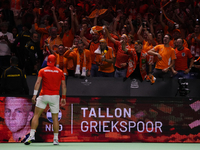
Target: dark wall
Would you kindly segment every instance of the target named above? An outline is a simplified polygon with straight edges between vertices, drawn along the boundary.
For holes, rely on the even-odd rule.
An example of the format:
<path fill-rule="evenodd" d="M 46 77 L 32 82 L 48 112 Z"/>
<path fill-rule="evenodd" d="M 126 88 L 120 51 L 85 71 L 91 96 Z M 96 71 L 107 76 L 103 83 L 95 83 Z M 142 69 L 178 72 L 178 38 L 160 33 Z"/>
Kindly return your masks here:
<path fill-rule="evenodd" d="M 125 80 L 124 82 L 122 78 L 116 79 L 118 78 L 107 78 L 97 77 L 93 78 L 91 77 L 83 79 L 70 77 L 67 80 L 67 96 L 126 96 L 141 97 L 139 96 L 148 97 L 176 97 L 174 96 L 180 97 L 179 91 L 177 95 L 176 95 L 178 87 L 179 87 L 178 80 L 176 79 L 157 79 L 155 83 L 156 84 L 151 85 L 150 82 L 143 81 L 143 82 L 137 81 L 139 80 L 134 81 L 130 79 Z M 186 96 L 191 97 L 200 97 L 200 79 L 189 79 L 185 81 L 188 82 L 188 88 L 190 89 L 190 93 Z M 33 93 L 34 85 L 37 77 L 35 76 L 27 76 L 27 80 L 29 88 L 30 94 L 31 96 Z"/>

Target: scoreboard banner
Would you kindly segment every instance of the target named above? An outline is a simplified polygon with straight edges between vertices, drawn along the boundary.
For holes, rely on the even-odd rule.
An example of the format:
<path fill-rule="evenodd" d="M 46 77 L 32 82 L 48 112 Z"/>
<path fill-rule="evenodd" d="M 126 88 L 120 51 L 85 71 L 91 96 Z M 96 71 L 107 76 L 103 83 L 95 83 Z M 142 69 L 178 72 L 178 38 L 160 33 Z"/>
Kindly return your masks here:
<path fill-rule="evenodd" d="M 59 120 L 59 141 L 62 142 L 183 142 L 200 143 L 200 98 L 174 97 L 175 98 L 142 97 L 67 97 L 67 103 L 64 107 L 60 107 L 58 118 Z M 0 97 L 0 142 L 22 142 L 27 137 L 30 130 L 30 125 L 33 114 L 34 106 L 30 109 L 31 101 L 31 97 Z M 36 132 L 36 142 L 53 142 L 53 127 L 52 116 L 48 105 L 42 114 L 39 121 L 39 125 Z"/>

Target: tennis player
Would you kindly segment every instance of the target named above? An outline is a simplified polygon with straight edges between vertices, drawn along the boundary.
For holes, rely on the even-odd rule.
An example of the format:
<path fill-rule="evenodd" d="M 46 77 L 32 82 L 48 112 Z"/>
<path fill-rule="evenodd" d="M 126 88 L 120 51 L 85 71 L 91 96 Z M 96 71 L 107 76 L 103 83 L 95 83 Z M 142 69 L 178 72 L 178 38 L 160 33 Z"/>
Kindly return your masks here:
<path fill-rule="evenodd" d="M 56 58 L 53 54 L 48 56 L 47 65 L 48 66 L 40 70 L 38 76 L 37 80 L 35 84 L 32 100 L 35 104 L 36 101 L 36 105 L 33 119 L 32 119 L 30 135 L 28 139 L 26 140 L 24 144 L 28 145 L 33 141 L 35 140 L 35 132 L 39 122 L 39 118 L 43 111 L 46 107 L 47 104 L 49 104 L 52 115 L 53 123 L 54 136 L 53 143 L 55 145 L 59 145 L 58 138 L 59 124 L 58 119 L 59 105 L 60 95 L 59 97 L 60 84 L 62 87 L 62 91 L 61 106 L 64 106 L 66 103 L 66 88 L 65 77 L 63 71 L 56 67 L 55 68 Z M 39 96 L 36 100 L 36 98 L 41 83 L 42 81 L 42 87 Z"/>

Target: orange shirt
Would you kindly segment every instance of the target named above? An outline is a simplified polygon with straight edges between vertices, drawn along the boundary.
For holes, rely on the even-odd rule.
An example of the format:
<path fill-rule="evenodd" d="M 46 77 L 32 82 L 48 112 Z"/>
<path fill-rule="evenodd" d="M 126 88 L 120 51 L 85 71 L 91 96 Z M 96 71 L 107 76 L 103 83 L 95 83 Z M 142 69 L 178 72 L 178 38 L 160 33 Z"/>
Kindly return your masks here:
<path fill-rule="evenodd" d="M 49 47 L 55 51 L 57 51 L 58 48 L 55 48 L 53 49 L 53 45 L 58 45 L 63 44 L 62 40 L 58 35 L 57 38 L 56 38 L 52 40 L 51 41 L 51 37 L 48 37 L 47 39 L 49 46 Z"/>
<path fill-rule="evenodd" d="M 122 46 L 120 42 L 121 41 L 116 41 L 115 44 L 116 45 L 118 50 L 117 53 L 116 59 L 115 66 L 119 68 L 123 68 L 121 67 L 121 63 L 128 63 L 129 55 L 128 57 L 128 53 L 127 55 L 122 49 Z M 131 49 L 129 45 L 126 46 L 126 47 L 128 50 Z"/>
<path fill-rule="evenodd" d="M 173 48 L 171 47 L 164 47 L 164 44 L 159 44 L 161 45 L 158 45 L 154 47 L 155 51 L 156 51 L 162 56 L 162 60 L 157 59 L 159 60 L 157 60 L 155 68 L 158 69 L 163 69 L 168 68 L 171 63 L 171 59 L 172 60 L 176 59 L 175 52 Z"/>
<path fill-rule="evenodd" d="M 40 44 L 40 48 L 43 49 L 44 42 L 49 36 L 49 32 L 48 31 L 51 26 L 48 26 L 44 28 L 39 28 L 37 23 L 35 23 L 35 30 L 39 33 L 41 34 Z"/>
<path fill-rule="evenodd" d="M 59 53 L 54 52 L 54 56 L 55 55 L 57 60 L 56 63 L 56 67 L 57 67 L 63 71 L 64 73 L 64 75 L 68 75 L 67 68 L 67 58 L 63 57 L 64 56 L 57 54 Z"/>
<path fill-rule="evenodd" d="M 44 68 L 39 71 L 38 77 L 42 77 L 42 88 L 40 92 L 40 95 L 59 95 L 59 92 L 62 79 L 63 80 L 65 80 L 65 78 L 64 74 L 62 70 L 54 66 L 52 67 L 48 66 Z"/>
<path fill-rule="evenodd" d="M 72 29 L 71 29 L 66 33 L 64 33 L 62 41 L 64 46 L 67 47 L 72 47 L 74 38 L 74 32 L 73 34 Z M 73 59 L 68 58 L 70 59 L 68 59 L 67 68 L 69 70 L 74 70 L 75 68 L 74 67 L 74 63 Z"/>
<path fill-rule="evenodd" d="M 71 29 L 66 33 L 67 32 L 64 33 L 62 41 L 64 46 L 67 47 L 72 47 L 74 38 L 74 32 L 73 34 L 72 29 Z"/>
<path fill-rule="evenodd" d="M 90 45 L 88 49 L 90 50 L 91 56 L 92 64 L 96 64 L 95 59 L 95 55 L 94 51 L 97 50 L 100 44 L 99 42 L 95 43 L 88 40 L 87 42 L 91 44 L 88 45 Z"/>
<path fill-rule="evenodd" d="M 70 52 L 72 51 L 68 50 L 67 50 L 63 56 L 67 58 L 68 59 L 72 58 L 74 60 L 75 64 L 76 66 L 77 64 L 77 53 L 79 53 L 79 51 L 78 50 Z M 86 60 L 86 68 L 87 70 L 91 70 L 91 55 L 89 50 L 85 49 L 84 48 Z M 82 70 L 84 59 L 84 53 L 81 53 L 80 56 L 80 70 Z"/>
<path fill-rule="evenodd" d="M 147 52 L 154 47 L 153 46 L 152 44 L 149 44 L 149 42 L 144 40 L 143 43 L 143 49 L 146 53 Z"/>
<path fill-rule="evenodd" d="M 105 57 L 107 59 L 113 59 L 111 58 L 115 57 L 113 51 L 114 50 L 110 47 L 107 47 L 107 52 L 105 54 L 101 54 L 101 50 L 99 48 L 95 51 L 96 57 L 96 62 L 100 64 L 98 71 L 104 72 L 106 73 L 110 73 L 114 72 L 114 70 L 113 63 L 105 62 L 107 61 L 102 61 L 102 57 Z"/>
<path fill-rule="evenodd" d="M 178 49 L 177 51 L 177 47 L 175 50 L 177 59 L 175 61 L 175 70 L 180 71 L 178 70 L 186 71 L 184 70 L 188 69 L 188 59 L 194 58 L 193 57 L 190 50 L 188 48 L 184 47 L 184 49 L 180 51 Z"/>

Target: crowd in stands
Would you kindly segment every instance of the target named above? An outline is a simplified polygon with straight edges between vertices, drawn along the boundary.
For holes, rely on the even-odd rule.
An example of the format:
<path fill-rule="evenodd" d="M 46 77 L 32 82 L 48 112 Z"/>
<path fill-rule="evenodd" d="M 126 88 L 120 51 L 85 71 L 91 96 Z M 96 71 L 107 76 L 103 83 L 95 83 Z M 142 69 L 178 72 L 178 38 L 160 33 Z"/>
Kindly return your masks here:
<path fill-rule="evenodd" d="M 200 0 L 2 0 L 0 3 L 0 22 L 1 26 L 0 35 L 0 74 L 10 65 L 10 58 L 14 55 L 18 57 L 19 61 L 18 67 L 24 71 L 26 75 L 37 75 L 38 71 L 47 65 L 47 59 L 49 54 L 54 54 L 57 59 L 56 66 L 64 71 L 66 76 L 112 77 L 136 78 L 142 81 L 146 79 L 154 83 L 155 78 L 164 77 L 183 77 L 193 79 L 200 78 L 200 4 Z"/>

